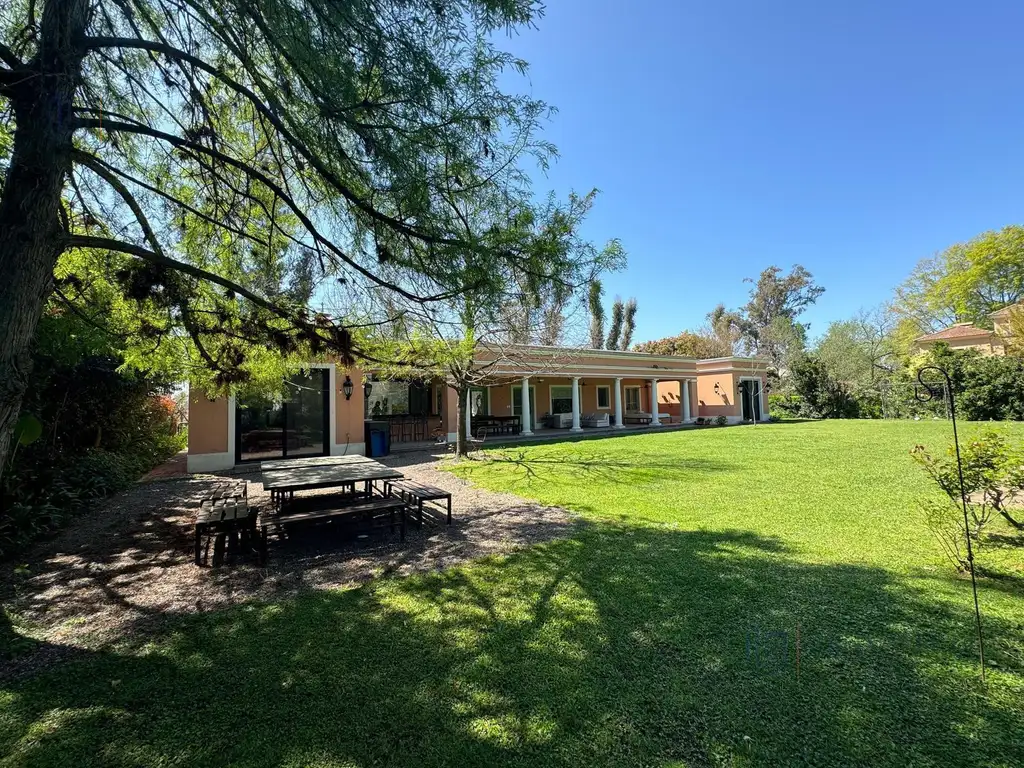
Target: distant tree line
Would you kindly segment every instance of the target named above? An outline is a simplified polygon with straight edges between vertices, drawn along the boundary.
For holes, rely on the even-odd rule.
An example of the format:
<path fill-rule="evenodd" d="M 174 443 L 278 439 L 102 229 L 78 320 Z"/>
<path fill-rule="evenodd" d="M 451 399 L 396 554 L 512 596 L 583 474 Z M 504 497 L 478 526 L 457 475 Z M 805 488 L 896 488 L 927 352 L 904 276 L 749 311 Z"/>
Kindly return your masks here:
<path fill-rule="evenodd" d="M 775 412 L 817 418 L 907 418 L 945 416 L 949 405 L 943 400 L 922 403 L 914 396 L 918 371 L 925 365 L 938 364 L 950 371 L 963 417 L 980 420 L 1024 419 L 1024 310 L 1010 313 L 1007 355 L 984 355 L 976 350 L 954 350 L 941 343 L 923 351 L 914 343 L 922 335 L 968 321 L 981 328 L 993 328 L 990 313 L 1024 300 L 1024 227 L 1012 225 L 953 246 L 918 264 L 885 305 L 830 324 L 818 339 L 809 339 L 810 326 L 800 316 L 825 292 L 807 269 L 797 264 L 786 274 L 777 265 L 766 268 L 752 284 L 748 302 L 734 311 L 719 305 L 709 312 L 703 325 L 674 336 L 638 344 L 637 351 L 705 359 L 737 354 L 763 356 L 768 362 L 770 408 Z"/>

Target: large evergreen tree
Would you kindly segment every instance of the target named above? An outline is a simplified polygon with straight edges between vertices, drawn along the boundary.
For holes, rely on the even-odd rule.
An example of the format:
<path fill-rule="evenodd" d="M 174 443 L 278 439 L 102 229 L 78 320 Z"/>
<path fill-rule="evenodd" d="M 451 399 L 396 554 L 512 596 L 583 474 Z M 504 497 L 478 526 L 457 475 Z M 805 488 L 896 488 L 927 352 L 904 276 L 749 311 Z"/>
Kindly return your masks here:
<path fill-rule="evenodd" d="M 273 362 L 331 351 L 344 360 L 369 353 L 351 326 L 350 307 L 363 307 L 387 293 L 407 306 L 429 306 L 471 290 L 486 293 L 496 269 L 525 282 L 551 280 L 549 253 L 536 243 L 537 227 L 517 225 L 517 217 L 530 216 L 532 194 L 522 159 L 531 153 L 543 164 L 554 150 L 535 134 L 548 108 L 532 98 L 505 94 L 496 84 L 500 72 L 526 65 L 492 46 L 492 31 L 532 24 L 540 12 L 533 0 L 148 0 L 15 0 L 0 18 L 0 161 L 4 175 L 0 212 L 0 468 L 30 375 L 30 349 L 45 302 L 76 299 L 82 263 L 63 265 L 75 253 L 117 287 L 125 306 L 119 330 L 135 345 L 135 365 L 178 365 L 183 357 L 198 364 L 187 374 L 208 387 L 229 387 L 274 372 Z M 305 305 L 329 283 L 338 284 L 345 305 L 316 313 Z M 466 201 L 485 202 L 494 214 L 479 223 L 465 219 Z"/>

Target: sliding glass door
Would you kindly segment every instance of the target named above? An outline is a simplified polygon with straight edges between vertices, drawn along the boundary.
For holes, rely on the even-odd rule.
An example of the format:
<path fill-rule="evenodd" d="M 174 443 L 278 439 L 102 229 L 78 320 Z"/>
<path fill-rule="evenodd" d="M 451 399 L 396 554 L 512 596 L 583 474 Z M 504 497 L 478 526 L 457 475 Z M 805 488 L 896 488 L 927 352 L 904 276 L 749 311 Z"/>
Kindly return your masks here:
<path fill-rule="evenodd" d="M 276 397 L 237 397 L 236 402 L 236 461 L 241 462 L 293 457 L 324 455 L 329 454 L 329 373 L 327 369 L 314 369 L 306 373 L 297 374 L 285 380 L 281 393 Z"/>

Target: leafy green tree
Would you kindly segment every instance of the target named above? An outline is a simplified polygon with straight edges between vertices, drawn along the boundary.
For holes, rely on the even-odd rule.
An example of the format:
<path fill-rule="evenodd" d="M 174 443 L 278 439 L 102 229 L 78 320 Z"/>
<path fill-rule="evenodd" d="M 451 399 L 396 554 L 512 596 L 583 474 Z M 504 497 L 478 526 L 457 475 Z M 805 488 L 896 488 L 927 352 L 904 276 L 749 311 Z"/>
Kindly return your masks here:
<path fill-rule="evenodd" d="M 624 350 L 628 350 L 632 342 L 632 339 L 635 328 L 635 322 L 637 310 L 637 302 L 635 298 L 630 298 L 625 304 L 623 310 L 623 321 L 619 349 Z"/>
<path fill-rule="evenodd" d="M 911 319 L 925 332 L 934 332 L 957 322 L 972 322 L 982 327 L 991 327 L 989 313 L 1024 299 L 1024 226 L 1010 225 L 998 231 L 986 232 L 965 243 L 954 244 L 933 258 L 922 260 L 896 292 L 895 306 L 902 317 Z"/>
<path fill-rule="evenodd" d="M 542 10 L 532 2 L 488 0 L 383 0 L 379 2 L 187 0 L 42 0 L 7 4 L 0 27 L 0 99 L 5 108 L 0 152 L 5 172 L 0 208 L 0 464 L 3 460 L 31 371 L 31 347 L 44 306 L 56 287 L 77 287 L 55 273 L 64 254 L 85 254 L 87 270 L 104 269 L 124 301 L 130 365 L 184 365 L 200 385 L 223 389 L 275 377 L 280 368 L 311 355 L 331 353 L 346 361 L 368 353 L 365 333 L 350 328 L 349 307 L 388 294 L 418 308 L 489 288 L 494 265 L 526 282 L 551 278 L 535 229 L 515 221 L 530 212 L 532 195 L 525 159 L 546 163 L 555 149 L 536 135 L 550 109 L 538 100 L 504 93 L 497 84 L 503 70 L 525 71 L 525 63 L 495 48 L 493 32 L 534 24 Z M 317 312 L 295 298 L 330 284 L 344 285 L 345 309 Z M 466 211 L 485 197 L 496 215 L 467 224 Z M 147 355 L 145 342 L 171 351 Z"/>
<path fill-rule="evenodd" d="M 603 349 L 605 341 L 604 331 L 605 317 L 602 299 L 603 289 L 600 280 L 595 280 L 589 285 L 588 296 L 588 306 L 590 318 L 590 349 Z"/>
<path fill-rule="evenodd" d="M 624 305 L 621 297 L 616 296 L 613 303 L 610 325 L 606 344 L 606 348 L 610 350 L 618 350 L 620 342 L 624 317 Z"/>
<path fill-rule="evenodd" d="M 726 347 L 718 338 L 708 334 L 685 331 L 677 335 L 661 339 L 644 342 L 636 345 L 635 351 L 652 354 L 689 357 L 700 359 L 708 359 L 727 356 L 731 354 L 731 348 Z"/>
<path fill-rule="evenodd" d="M 832 376 L 852 387 L 863 387 L 870 386 L 891 375 L 898 365 L 895 342 L 892 336 L 897 322 L 885 307 L 872 312 L 861 312 L 851 320 L 833 322 L 815 345 L 815 352 L 828 368 Z"/>
<path fill-rule="evenodd" d="M 376 364 L 383 375 L 398 378 L 421 376 L 443 377 L 456 394 L 458 426 L 456 452 L 459 457 L 466 453 L 466 399 L 471 388 L 491 383 L 494 369 L 527 363 L 528 352 L 520 346 L 524 339 L 531 342 L 548 332 L 547 308 L 564 306 L 577 299 L 585 306 L 593 285 L 602 273 L 623 268 L 626 256 L 620 242 L 613 239 L 600 248 L 580 236 L 580 229 L 591 208 L 597 192 L 584 196 L 570 195 L 569 205 L 564 207 L 549 199 L 548 205 L 518 219 L 518 226 L 529 228 L 548 275 L 532 274 L 526 280 L 519 270 L 503 267 L 500 259 L 495 259 L 485 287 L 464 291 L 457 299 L 412 311 L 411 307 L 390 322 L 384 318 L 369 331 L 369 346 L 380 351 Z M 518 314 L 510 328 L 508 305 L 529 307 L 529 325 L 524 328 Z M 571 359 L 574 350 L 567 348 L 565 354 L 552 359 L 553 369 Z M 491 215 L 486 206 L 468 215 L 467 219 Z"/>
<path fill-rule="evenodd" d="M 774 266 L 767 267 L 755 281 L 747 279 L 754 284 L 748 303 L 742 309 L 745 322 L 742 329 L 747 344 L 759 354 L 766 356 L 776 371 L 783 371 L 805 346 L 807 326 L 797 322 L 797 318 L 822 295 L 825 289 L 813 282 L 813 275 L 801 265 L 795 265 L 788 274 L 783 274 L 781 268 Z"/>
<path fill-rule="evenodd" d="M 858 404 L 845 384 L 832 377 L 823 361 L 814 356 L 806 355 L 794 362 L 790 371 L 791 385 L 794 392 L 800 399 L 801 407 L 801 415 L 817 418 L 857 418 L 859 414 Z"/>
<path fill-rule="evenodd" d="M 734 311 L 727 310 L 723 304 L 718 304 L 707 316 L 706 320 L 708 334 L 714 337 L 722 350 L 729 350 L 724 354 L 729 355 L 735 354 L 738 347 L 745 351 L 751 351 L 751 341 L 755 335 L 755 329 L 742 313 Z"/>

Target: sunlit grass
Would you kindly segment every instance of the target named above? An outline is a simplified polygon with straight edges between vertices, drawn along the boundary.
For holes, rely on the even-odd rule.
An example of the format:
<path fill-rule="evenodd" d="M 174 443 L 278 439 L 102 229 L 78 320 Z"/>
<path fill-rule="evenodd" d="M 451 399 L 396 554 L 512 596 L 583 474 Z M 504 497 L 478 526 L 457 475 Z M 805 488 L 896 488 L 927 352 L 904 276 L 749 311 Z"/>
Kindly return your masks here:
<path fill-rule="evenodd" d="M 917 501 L 933 491 L 907 456 L 915 442 L 941 446 L 948 437 L 945 423 L 831 422 L 673 432 L 500 450 L 454 469 L 475 483 L 565 506 L 580 515 L 572 537 L 430 575 L 380 581 L 344 592 L 310 592 L 296 599 L 171 620 L 166 628 L 0 688 L 0 765 L 284 765 L 288 766 L 453 765 L 765 765 L 1024 765 L 1023 551 L 986 545 L 980 555 L 993 569 L 980 585 L 991 667 L 987 691 L 978 686 L 969 581 L 956 577 L 922 523 Z"/>

